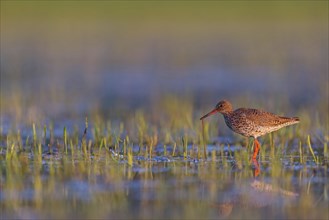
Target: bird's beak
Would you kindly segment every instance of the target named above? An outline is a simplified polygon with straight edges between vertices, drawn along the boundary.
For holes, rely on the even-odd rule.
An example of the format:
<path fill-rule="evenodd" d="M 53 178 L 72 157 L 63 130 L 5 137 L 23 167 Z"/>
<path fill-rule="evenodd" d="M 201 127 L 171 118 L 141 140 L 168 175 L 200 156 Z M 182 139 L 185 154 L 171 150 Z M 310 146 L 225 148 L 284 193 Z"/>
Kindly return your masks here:
<path fill-rule="evenodd" d="M 210 112 L 200 118 L 200 120 L 202 120 L 207 117 L 216 113 L 217 111 L 216 107 L 215 109 L 214 109 Z"/>

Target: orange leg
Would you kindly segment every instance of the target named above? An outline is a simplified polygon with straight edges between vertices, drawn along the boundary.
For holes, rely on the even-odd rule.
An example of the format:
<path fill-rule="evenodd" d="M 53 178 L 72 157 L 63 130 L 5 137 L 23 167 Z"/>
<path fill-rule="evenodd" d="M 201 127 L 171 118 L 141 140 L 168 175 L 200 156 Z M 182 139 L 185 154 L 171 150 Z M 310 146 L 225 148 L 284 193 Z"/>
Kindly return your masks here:
<path fill-rule="evenodd" d="M 256 160 L 258 154 L 260 149 L 260 144 L 257 139 L 254 139 L 254 151 L 252 159 L 255 160 Z"/>
<path fill-rule="evenodd" d="M 260 168 L 257 160 L 256 159 L 260 149 L 260 144 L 257 139 L 254 139 L 254 152 L 252 157 L 252 161 L 255 167 L 254 167 L 253 171 L 254 177 L 257 177 L 260 173 Z"/>

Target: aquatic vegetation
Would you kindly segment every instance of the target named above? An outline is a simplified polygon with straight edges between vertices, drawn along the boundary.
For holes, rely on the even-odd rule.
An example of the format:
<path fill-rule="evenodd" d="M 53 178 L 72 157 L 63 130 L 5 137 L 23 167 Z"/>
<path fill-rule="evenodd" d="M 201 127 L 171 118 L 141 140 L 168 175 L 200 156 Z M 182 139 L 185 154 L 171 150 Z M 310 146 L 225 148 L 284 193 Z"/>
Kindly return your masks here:
<path fill-rule="evenodd" d="M 94 217 L 103 218 L 146 218 L 160 215 L 165 218 L 224 217 L 238 218 L 243 216 L 258 217 L 264 216 L 268 211 L 265 207 L 272 207 L 271 216 L 292 218 L 303 217 L 303 212 L 294 213 L 295 209 L 307 210 L 310 218 L 321 218 L 326 215 L 326 205 L 328 201 L 328 160 L 327 143 L 312 141 L 311 135 L 301 135 L 302 125 L 266 136 L 262 139 L 264 147 L 260 150 L 259 161 L 261 172 L 259 179 L 252 182 L 254 169 L 250 161 L 253 151 L 249 141 L 229 141 L 224 138 L 215 139 L 211 134 L 212 122 L 205 122 L 205 130 L 200 124 L 196 115 L 186 120 L 192 123 L 186 127 L 176 109 L 168 112 L 169 120 L 154 123 L 140 110 L 132 113 L 128 120 L 114 122 L 103 119 L 101 115 L 93 115 L 85 119 L 84 125 L 54 127 L 55 122 L 44 124 L 37 122 L 32 123 L 31 127 L 23 130 L 9 129 L 1 132 L 1 207 L 4 217 L 21 217 L 42 218 L 48 215 L 57 218 L 70 216 L 88 218 Z M 125 210 L 134 210 L 134 214 Z M 207 158 L 203 155 L 205 149 Z M 107 209 L 101 204 L 107 204 Z M 317 211 L 312 211 L 315 205 Z"/>

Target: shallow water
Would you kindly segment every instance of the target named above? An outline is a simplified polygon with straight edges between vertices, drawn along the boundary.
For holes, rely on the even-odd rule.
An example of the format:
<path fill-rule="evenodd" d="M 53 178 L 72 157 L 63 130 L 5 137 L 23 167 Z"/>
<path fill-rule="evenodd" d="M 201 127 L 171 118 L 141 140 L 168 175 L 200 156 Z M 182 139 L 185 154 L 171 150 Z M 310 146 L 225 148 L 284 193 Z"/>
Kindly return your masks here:
<path fill-rule="evenodd" d="M 321 219 L 328 218 L 328 180 L 329 174 L 327 166 L 316 166 L 284 163 L 285 161 L 274 166 L 269 161 L 261 163 L 261 174 L 257 178 L 253 178 L 253 171 L 250 164 L 236 165 L 234 158 L 227 160 L 223 157 L 218 156 L 215 160 L 210 158 L 206 160 L 201 159 L 165 156 L 155 156 L 151 159 L 140 156 L 134 156 L 133 164 L 129 165 L 125 157 L 116 154 L 112 151 L 105 151 L 101 154 L 88 157 L 73 158 L 62 153 L 43 154 L 41 162 L 33 153 L 20 153 L 16 161 L 1 160 L 1 194 L 0 198 L 2 217 L 7 218 L 110 218 L 118 219 L 145 218 L 181 218 L 185 219 L 224 218 L 306 218 Z"/>

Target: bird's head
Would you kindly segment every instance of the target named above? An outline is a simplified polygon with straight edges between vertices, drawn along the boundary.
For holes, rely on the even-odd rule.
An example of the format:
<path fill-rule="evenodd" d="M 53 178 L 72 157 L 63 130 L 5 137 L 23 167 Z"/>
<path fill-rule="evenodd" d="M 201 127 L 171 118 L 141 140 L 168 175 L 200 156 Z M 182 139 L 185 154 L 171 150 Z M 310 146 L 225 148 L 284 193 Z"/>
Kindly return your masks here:
<path fill-rule="evenodd" d="M 223 114 L 231 112 L 233 110 L 232 106 L 228 101 L 224 100 L 223 100 L 219 102 L 218 102 L 214 109 L 205 115 L 200 118 L 200 120 L 201 120 L 211 115 L 217 113 L 215 112 L 223 113 Z"/>

